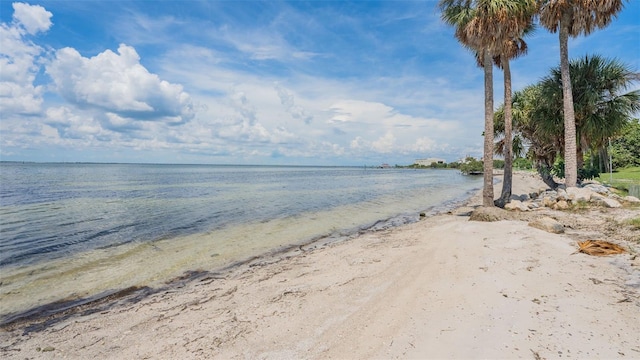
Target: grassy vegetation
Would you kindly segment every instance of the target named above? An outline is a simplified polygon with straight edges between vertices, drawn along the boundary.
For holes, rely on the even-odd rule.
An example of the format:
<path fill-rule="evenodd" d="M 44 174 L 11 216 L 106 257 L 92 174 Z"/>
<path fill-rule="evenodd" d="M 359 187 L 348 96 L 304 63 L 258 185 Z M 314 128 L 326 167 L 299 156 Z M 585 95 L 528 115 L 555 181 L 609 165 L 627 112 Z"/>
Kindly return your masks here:
<path fill-rule="evenodd" d="M 590 209 L 590 206 L 588 202 L 583 200 L 579 200 L 581 201 L 573 202 L 572 203 L 570 207 L 571 210 L 578 213 L 586 211 Z"/>
<path fill-rule="evenodd" d="M 629 225 L 631 225 L 633 229 L 638 230 L 640 230 L 640 217 L 639 217 L 637 218 L 636 218 L 628 220 Z"/>
<path fill-rule="evenodd" d="M 627 168 L 621 169 L 612 174 L 606 173 L 601 174 L 598 180 L 603 183 L 609 184 L 615 188 L 623 190 L 627 192 L 629 191 L 629 186 L 633 184 L 640 185 L 640 167 L 631 167 Z"/>
<path fill-rule="evenodd" d="M 625 168 L 617 170 L 612 175 L 613 181 L 620 180 L 627 181 L 631 181 L 635 182 L 640 183 L 640 167 L 628 167 L 630 168 Z M 604 182 L 608 182 L 610 179 L 610 173 L 604 173 L 600 175 L 599 181 Z"/>

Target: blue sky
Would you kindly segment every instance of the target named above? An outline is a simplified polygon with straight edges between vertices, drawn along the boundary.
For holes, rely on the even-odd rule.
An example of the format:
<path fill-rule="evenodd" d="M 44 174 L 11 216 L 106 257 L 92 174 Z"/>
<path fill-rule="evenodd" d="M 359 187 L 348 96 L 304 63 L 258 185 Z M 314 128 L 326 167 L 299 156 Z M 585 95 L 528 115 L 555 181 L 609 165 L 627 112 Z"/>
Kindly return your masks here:
<path fill-rule="evenodd" d="M 436 1 L 56 1 L 15 2 L 0 0 L 0 159 L 16 161 L 55 161 L 316 165 L 411 164 L 416 158 L 437 157 L 452 161 L 468 155 L 479 157 L 482 153 L 483 107 L 483 74 L 471 54 L 453 38 L 453 29 L 441 23 Z M 632 0 L 609 27 L 570 41 L 570 58 L 597 53 L 621 61 L 640 72 L 640 1 Z M 511 63 L 514 91 L 538 81 L 560 62 L 557 35 L 540 28 L 528 39 L 529 54 Z M 495 70 L 496 107 L 502 102 L 502 75 Z"/>

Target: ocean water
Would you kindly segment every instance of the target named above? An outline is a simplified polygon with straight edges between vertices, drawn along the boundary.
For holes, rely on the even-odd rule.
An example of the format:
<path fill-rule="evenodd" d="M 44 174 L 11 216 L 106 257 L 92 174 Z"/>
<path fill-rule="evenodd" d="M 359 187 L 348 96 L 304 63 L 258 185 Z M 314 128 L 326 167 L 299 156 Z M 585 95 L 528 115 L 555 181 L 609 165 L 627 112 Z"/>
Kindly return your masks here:
<path fill-rule="evenodd" d="M 133 286 L 156 286 L 190 271 L 219 269 L 252 257 L 316 240 L 336 241 L 362 231 L 398 225 L 418 220 L 420 212 L 438 212 L 453 206 L 481 187 L 481 179 L 463 176 L 456 170 L 377 169 L 348 167 L 298 167 L 118 164 L 40 164 L 0 163 L 0 324 L 26 311 L 50 303 L 90 298 L 96 295 Z"/>

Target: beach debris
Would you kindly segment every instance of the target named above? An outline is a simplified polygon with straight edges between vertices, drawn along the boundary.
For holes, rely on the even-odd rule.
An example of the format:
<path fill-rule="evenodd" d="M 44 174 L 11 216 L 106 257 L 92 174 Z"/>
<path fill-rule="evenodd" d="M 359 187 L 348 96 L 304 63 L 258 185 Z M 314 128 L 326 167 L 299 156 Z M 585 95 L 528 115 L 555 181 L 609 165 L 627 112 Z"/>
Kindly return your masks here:
<path fill-rule="evenodd" d="M 529 350 L 533 353 L 533 355 L 535 360 L 541 360 L 543 359 L 538 352 L 537 352 L 532 349 Z"/>
<path fill-rule="evenodd" d="M 43 348 L 38 347 L 37 346 L 36 351 L 41 352 L 48 352 L 56 350 L 54 349 L 56 348 L 49 346 L 47 346 Z"/>
<path fill-rule="evenodd" d="M 604 256 L 624 253 L 627 251 L 620 246 L 603 240 L 585 240 L 587 241 L 577 242 L 579 249 L 577 252 L 579 252 L 594 256 Z"/>

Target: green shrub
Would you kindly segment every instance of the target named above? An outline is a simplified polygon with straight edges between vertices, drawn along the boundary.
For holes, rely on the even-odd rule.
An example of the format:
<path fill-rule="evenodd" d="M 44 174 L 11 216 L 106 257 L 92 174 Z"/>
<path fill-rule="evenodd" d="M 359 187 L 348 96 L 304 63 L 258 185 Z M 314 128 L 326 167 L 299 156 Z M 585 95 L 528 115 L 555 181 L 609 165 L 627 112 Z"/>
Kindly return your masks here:
<path fill-rule="evenodd" d="M 591 180 L 600 176 L 600 172 L 597 168 L 590 166 L 578 169 L 578 181 L 587 180 Z M 564 159 L 558 159 L 554 164 L 551 170 L 552 174 L 560 178 L 565 178 L 564 167 Z"/>
<path fill-rule="evenodd" d="M 460 169 L 463 174 L 482 173 L 484 169 L 483 164 L 483 162 L 478 160 L 474 158 L 470 157 L 466 158 L 464 163 L 460 165 Z"/>
<path fill-rule="evenodd" d="M 517 169 L 533 169 L 533 165 L 531 161 L 531 160 L 524 158 L 516 158 L 513 163 L 513 167 Z"/>

